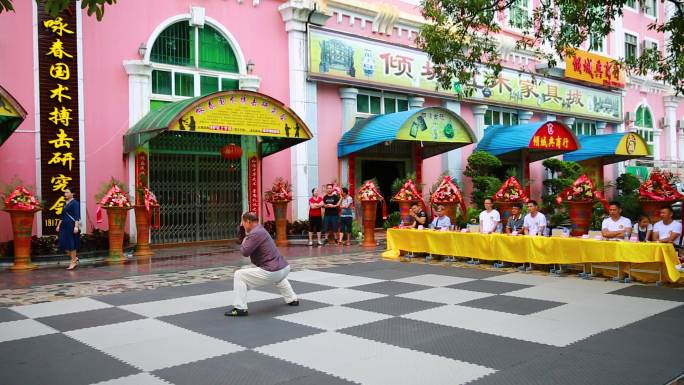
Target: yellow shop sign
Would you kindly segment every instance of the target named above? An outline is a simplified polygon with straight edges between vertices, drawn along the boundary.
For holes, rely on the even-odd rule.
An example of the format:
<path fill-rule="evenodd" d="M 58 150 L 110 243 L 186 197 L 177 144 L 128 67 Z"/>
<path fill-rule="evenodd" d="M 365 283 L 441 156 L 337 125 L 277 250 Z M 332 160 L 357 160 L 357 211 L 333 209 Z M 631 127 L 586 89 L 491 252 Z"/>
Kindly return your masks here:
<path fill-rule="evenodd" d="M 566 66 L 565 71 L 565 77 L 580 80 L 591 83 L 612 87 L 624 88 L 625 84 L 625 70 L 616 63 L 611 58 L 580 50 L 576 50 L 574 56 L 566 56 L 565 62 Z"/>

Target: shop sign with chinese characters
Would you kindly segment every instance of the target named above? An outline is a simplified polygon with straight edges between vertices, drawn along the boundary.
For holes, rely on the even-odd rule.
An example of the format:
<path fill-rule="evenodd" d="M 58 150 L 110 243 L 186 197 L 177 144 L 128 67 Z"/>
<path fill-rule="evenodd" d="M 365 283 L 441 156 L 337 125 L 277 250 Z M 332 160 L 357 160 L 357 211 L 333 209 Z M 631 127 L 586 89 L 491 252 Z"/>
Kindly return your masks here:
<path fill-rule="evenodd" d="M 258 180 L 258 161 L 256 156 L 249 157 L 248 166 L 248 179 L 249 211 L 254 213 L 258 216 L 259 210 Z"/>
<path fill-rule="evenodd" d="M 577 141 L 573 134 L 562 125 L 556 122 L 548 122 L 538 129 L 532 138 L 528 146 L 529 149 L 544 150 L 551 150 L 574 151 L 578 149 Z"/>
<path fill-rule="evenodd" d="M 429 95 L 454 97 L 463 87 L 455 83 L 451 89 L 439 88 L 434 67 L 427 54 L 414 48 L 396 45 L 322 29 L 309 28 L 309 78 L 368 87 L 376 86 L 381 88 Z M 615 92 L 587 87 L 511 70 L 505 69 L 496 77 L 478 75 L 475 82 L 476 92 L 469 100 L 489 104 L 507 106 L 512 108 L 555 113 L 611 122 L 619 122 L 622 117 L 622 95 Z"/>
<path fill-rule="evenodd" d="M 611 58 L 576 49 L 574 56 L 567 56 L 565 60 L 566 67 L 565 72 L 566 77 L 600 85 L 611 87 L 624 88 L 625 84 L 625 70 L 616 63 Z"/>
<path fill-rule="evenodd" d="M 79 123 L 77 65 L 77 34 L 76 7 L 71 7 L 55 17 L 49 15 L 45 12 L 43 3 L 39 2 L 38 9 L 38 44 L 39 66 L 40 126 L 41 183 L 42 197 L 46 202 L 42 215 L 42 233 L 46 235 L 55 234 L 56 225 L 64 207 L 64 191 L 68 186 L 79 198 Z"/>

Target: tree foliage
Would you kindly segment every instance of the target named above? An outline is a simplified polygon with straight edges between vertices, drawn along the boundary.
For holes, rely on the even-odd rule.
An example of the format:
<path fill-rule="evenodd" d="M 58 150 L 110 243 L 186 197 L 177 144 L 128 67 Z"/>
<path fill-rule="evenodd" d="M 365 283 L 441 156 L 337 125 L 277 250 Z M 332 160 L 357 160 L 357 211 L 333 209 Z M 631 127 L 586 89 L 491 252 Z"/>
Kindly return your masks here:
<path fill-rule="evenodd" d="M 114 5 L 118 0 L 81 0 L 81 9 L 87 9 L 88 16 L 95 15 L 98 21 L 102 20 L 105 10 L 105 5 Z M 75 0 L 34 0 L 39 4 L 43 4 L 46 12 L 55 18 L 58 15 L 64 10 L 75 4 Z M 14 7 L 13 4 L 15 0 L 0 0 L 0 13 L 14 11 Z"/>
<path fill-rule="evenodd" d="M 422 28 L 416 41 L 418 46 L 430 55 L 441 87 L 454 90 L 462 96 L 471 96 L 475 90 L 474 83 L 475 76 L 479 74 L 496 77 L 502 69 L 502 58 L 497 37 L 501 29 L 495 18 L 515 6 L 515 0 L 422 0 L 422 13 L 427 22 Z M 531 50 L 539 61 L 549 63 L 549 67 L 553 67 L 568 56 L 574 56 L 574 49 L 589 40 L 590 36 L 601 39 L 613 31 L 615 20 L 622 16 L 626 0 L 541 0 L 532 12 L 532 17 L 518 23 L 523 34 L 517 39 L 516 48 Z M 648 25 L 648 29 L 669 35 L 665 54 L 654 48 L 641 49 L 638 57 L 627 60 L 620 58 L 612 63 L 640 76 L 652 73 L 655 80 L 662 81 L 672 86 L 678 95 L 684 93 L 684 0 L 658 0 L 672 8 L 672 17 L 654 21 Z"/>
<path fill-rule="evenodd" d="M 501 161 L 496 157 L 484 151 L 474 151 L 468 158 L 464 175 L 471 178 L 473 185 L 473 192 L 470 200 L 480 208 L 484 209 L 484 199 L 492 197 L 498 190 L 502 182 L 499 178 L 494 175 L 495 171 L 502 167 Z"/>

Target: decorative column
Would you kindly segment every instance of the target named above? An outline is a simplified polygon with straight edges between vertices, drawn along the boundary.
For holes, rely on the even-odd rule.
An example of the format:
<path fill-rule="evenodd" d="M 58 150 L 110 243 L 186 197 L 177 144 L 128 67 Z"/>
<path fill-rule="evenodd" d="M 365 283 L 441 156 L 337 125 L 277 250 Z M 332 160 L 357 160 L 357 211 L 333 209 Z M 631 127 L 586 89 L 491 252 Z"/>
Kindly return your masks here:
<path fill-rule="evenodd" d="M 678 161 L 680 162 L 684 162 L 684 127 L 683 127 L 678 130 Z"/>
<path fill-rule="evenodd" d="M 518 118 L 519 124 L 525 124 L 529 123 L 534 114 L 532 111 L 519 111 L 518 114 Z"/>
<path fill-rule="evenodd" d="M 572 126 L 575 122 L 575 118 L 573 117 L 564 117 L 562 120 L 563 123 L 570 128 L 572 127 Z"/>
<path fill-rule="evenodd" d="M 258 92 L 260 86 L 261 78 L 255 75 L 241 75 L 239 79 L 239 89 L 242 90 L 250 91 L 254 92 Z"/>
<path fill-rule="evenodd" d="M 472 107 L 472 111 L 474 119 L 473 129 L 477 137 L 477 141 L 481 140 L 484 134 L 484 127 L 485 129 L 484 118 L 485 113 L 489 107 L 486 105 L 476 105 Z"/>
<path fill-rule="evenodd" d="M 596 122 L 596 133 L 597 135 L 601 135 L 605 134 L 605 129 L 607 125 L 607 123 L 605 122 Z"/>
<path fill-rule="evenodd" d="M 462 182 L 464 169 L 462 159 L 462 149 L 459 148 L 446 153 L 443 158 L 443 169 L 448 170 L 448 174 Z M 443 100 L 441 105 L 459 115 L 461 112 L 461 107 L 460 102 L 448 100 Z"/>
<path fill-rule="evenodd" d="M 676 119 L 677 113 L 677 107 L 680 101 L 684 100 L 684 99 L 676 96 L 666 96 L 664 99 L 665 127 L 664 125 L 665 143 L 665 159 L 670 160 L 676 159 L 676 154 L 677 132 L 676 133 L 677 125 Z"/>
<path fill-rule="evenodd" d="M 306 219 L 308 215 L 308 192 L 310 188 L 310 172 L 317 175 L 311 179 L 317 181 L 318 165 L 317 158 L 311 159 L 311 149 L 317 149 L 316 122 L 316 102 L 317 92 L 315 83 L 307 81 L 307 22 L 318 25 L 323 25 L 331 15 L 325 10 L 318 10 L 313 1 L 291 0 L 279 6 L 279 8 L 288 37 L 289 86 L 290 92 L 290 107 L 303 119 L 314 135 L 311 140 L 291 147 L 291 175 L 293 190 L 293 220 Z"/>
<path fill-rule="evenodd" d="M 342 117 L 340 137 L 346 132 L 352 128 L 355 122 L 357 107 L 357 103 L 358 89 L 350 87 L 340 88 L 339 91 L 340 97 L 342 101 Z M 348 157 L 346 157 L 340 160 L 340 184 L 348 186 L 355 181 L 350 179 L 350 174 L 349 169 L 350 165 Z"/>
<path fill-rule="evenodd" d="M 124 61 L 124 67 L 128 75 L 129 91 L 129 126 L 132 126 L 148 113 L 150 109 L 151 85 L 151 78 L 152 68 L 150 64 L 140 60 L 133 60 L 129 61 Z M 135 202 L 136 187 L 135 184 L 135 152 L 128 153 L 128 170 L 129 174 L 128 183 L 128 190 L 130 193 L 130 199 Z M 137 228 L 135 224 L 135 215 L 128 216 L 130 237 L 131 243 L 137 243 Z"/>
<path fill-rule="evenodd" d="M 426 100 L 422 97 L 417 96 L 413 96 L 408 98 L 408 103 L 409 109 L 418 109 L 422 108 L 425 101 Z"/>
<path fill-rule="evenodd" d="M 660 128 L 656 127 L 654 128 L 653 137 L 653 157 L 654 161 L 659 161 L 662 159 L 661 152 L 661 145 L 660 143 L 662 131 Z"/>

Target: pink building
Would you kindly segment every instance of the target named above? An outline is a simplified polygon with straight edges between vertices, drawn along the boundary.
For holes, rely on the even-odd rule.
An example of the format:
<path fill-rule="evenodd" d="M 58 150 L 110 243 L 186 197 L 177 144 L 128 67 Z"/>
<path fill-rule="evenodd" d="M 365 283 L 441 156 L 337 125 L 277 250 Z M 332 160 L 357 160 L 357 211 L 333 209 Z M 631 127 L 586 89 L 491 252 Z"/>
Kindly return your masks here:
<path fill-rule="evenodd" d="M 0 15 L 0 49 L 4 54 L 0 83 L 28 113 L 24 121 L 0 148 L 0 181 L 8 182 L 15 174 L 38 189 L 47 206 L 33 228 L 40 234 L 52 234 L 60 192 L 54 178 L 62 174 L 77 191 L 87 229 L 107 226 L 95 222 L 96 193 L 112 176 L 125 182 L 132 193 L 141 176 L 135 160 L 143 152 L 150 162 L 143 176 L 162 203 L 162 227 L 151 236 L 156 244 L 234 238 L 239 213 L 251 207 L 270 219 L 270 208 L 249 199 L 261 195 L 279 175 L 293 182 L 292 219 L 306 219 L 310 189 L 337 180 L 341 185 L 358 186 L 365 179 L 377 177 L 388 193 L 388 182 L 422 165 L 422 181 L 429 187 L 444 170 L 457 177 L 468 195 L 472 188 L 462 174 L 467 159 L 490 126 L 561 121 L 576 134 L 593 135 L 633 131 L 641 134 L 652 148 L 652 156 L 602 167 L 607 181 L 626 170 L 637 173 L 656 167 L 677 169 L 684 160 L 684 104 L 665 86 L 649 78 L 628 77 L 625 87 L 609 87 L 566 77 L 563 69 L 547 69 L 529 53 L 515 49 L 516 19 L 531 12 L 531 1 L 520 0 L 512 14 L 495 15 L 505 31 L 498 37 L 508 65 L 495 87 L 481 86 L 474 98 L 458 99 L 453 90 L 437 90 L 427 55 L 411 47 L 423 21 L 415 0 L 374 2 L 351 0 L 230 1 L 206 0 L 194 5 L 182 0 L 121 1 L 108 8 L 101 23 L 79 11 L 63 16 L 67 31 L 56 29 L 55 20 L 39 13 L 34 1 L 17 7 L 16 13 Z M 665 37 L 647 29 L 648 20 L 667 17 L 663 4 L 654 0 L 645 7 L 628 9 L 607 38 L 582 48 L 607 57 L 621 58 L 656 43 L 663 50 Z M 278 133 L 232 132 L 230 124 L 208 123 L 212 130 L 195 130 L 189 116 L 198 117 L 206 110 L 230 102 L 230 96 L 254 96 L 253 91 L 265 95 L 256 101 L 263 110 L 253 116 L 263 116 L 268 109 L 290 125 Z M 359 137 L 369 134 L 373 116 L 412 110 L 395 122 L 392 134 L 373 123 L 376 134 L 395 135 L 396 141 L 378 135 L 361 144 Z M 243 149 L 241 161 L 230 172 L 218 149 L 232 142 Z M 544 171 L 540 161 L 531 164 L 532 195 L 539 198 Z M 11 238 L 8 216 L 0 216 L 0 242 Z M 61 128 L 74 146 L 57 149 L 51 141 L 59 138 Z M 57 38 L 64 42 L 64 51 L 73 57 L 49 55 Z M 57 68 L 60 62 L 71 68 L 70 78 L 60 83 Z M 62 83 L 73 98 L 60 100 L 51 92 Z M 418 121 L 419 116 L 427 123 L 414 132 L 398 126 Z M 246 112 L 240 123 L 249 126 L 263 124 Z M 537 83 L 519 70 L 537 71 Z M 224 95 L 206 99 L 201 96 L 224 91 Z M 71 120 L 65 119 L 62 107 L 72 112 Z M 510 165 L 523 169 L 521 160 Z"/>

